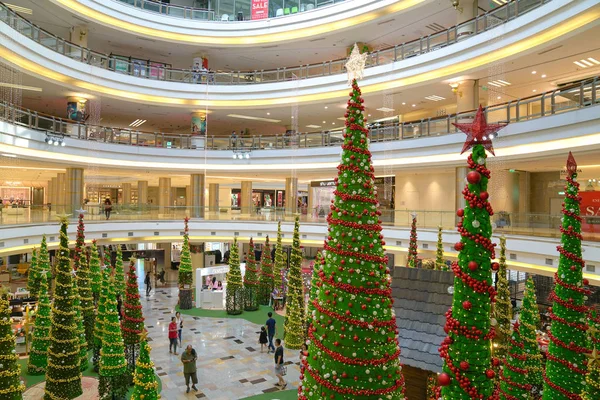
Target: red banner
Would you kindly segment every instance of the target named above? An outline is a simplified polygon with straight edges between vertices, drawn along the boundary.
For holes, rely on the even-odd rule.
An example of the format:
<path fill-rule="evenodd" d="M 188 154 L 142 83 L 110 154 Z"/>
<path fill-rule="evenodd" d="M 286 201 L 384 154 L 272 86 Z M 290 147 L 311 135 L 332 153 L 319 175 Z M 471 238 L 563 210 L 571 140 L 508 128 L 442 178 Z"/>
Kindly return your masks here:
<path fill-rule="evenodd" d="M 581 208 L 581 215 L 583 219 L 582 224 L 582 232 L 593 232 L 600 233 L 600 191 L 589 191 L 587 192 L 580 192 L 580 196 L 582 197 Z"/>
<path fill-rule="evenodd" d="M 268 18 L 268 14 L 269 0 L 251 0 L 251 19 L 253 20 L 264 19 Z"/>

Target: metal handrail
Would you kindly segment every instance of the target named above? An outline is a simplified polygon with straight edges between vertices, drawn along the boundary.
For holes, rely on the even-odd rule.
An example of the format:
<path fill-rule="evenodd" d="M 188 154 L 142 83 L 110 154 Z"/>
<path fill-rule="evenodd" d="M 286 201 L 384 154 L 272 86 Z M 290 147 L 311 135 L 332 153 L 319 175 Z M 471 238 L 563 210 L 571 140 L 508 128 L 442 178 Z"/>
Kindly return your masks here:
<path fill-rule="evenodd" d="M 203 135 L 175 134 L 152 132 L 87 124 L 46 114 L 23 108 L 0 101 L 0 119 L 19 125 L 53 134 L 64 135 L 76 139 L 135 146 L 154 147 L 177 149 L 196 149 L 242 151 L 339 146 L 343 141 L 343 131 L 339 130 L 300 133 L 293 135 L 256 136 L 235 138 Z M 600 77 L 595 77 L 544 93 L 490 106 L 484 109 L 489 122 L 522 122 L 600 104 Z M 462 120 L 472 119 L 475 115 L 475 109 L 470 111 L 406 122 L 384 125 L 376 123 L 370 125 L 370 138 L 372 143 L 396 140 L 405 140 L 423 137 L 432 137 L 456 133 L 456 129 L 452 124 Z M 550 107 L 546 106 L 550 98 Z"/>
<path fill-rule="evenodd" d="M 138 62 L 123 60 L 116 56 L 94 51 L 70 42 L 51 33 L 37 26 L 10 9 L 0 1 L 0 20 L 27 37 L 52 50 L 77 61 L 108 70 L 147 79 L 195 84 L 236 85 L 255 84 L 288 81 L 294 79 L 304 79 L 345 73 L 346 59 L 289 67 L 281 67 L 273 70 L 237 71 L 205 71 L 171 68 L 155 63 L 142 65 Z M 508 3 L 448 29 L 385 49 L 371 52 L 367 64 L 367 68 L 396 62 L 441 49 L 470 37 L 484 32 L 548 3 L 553 0 L 513 0 Z"/>

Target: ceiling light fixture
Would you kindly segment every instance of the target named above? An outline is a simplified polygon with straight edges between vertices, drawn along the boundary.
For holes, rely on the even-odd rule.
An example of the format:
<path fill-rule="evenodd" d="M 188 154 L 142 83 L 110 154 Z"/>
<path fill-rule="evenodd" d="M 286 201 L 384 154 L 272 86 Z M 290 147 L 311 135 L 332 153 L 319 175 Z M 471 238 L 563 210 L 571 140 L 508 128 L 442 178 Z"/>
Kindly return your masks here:
<path fill-rule="evenodd" d="M 377 110 L 383 112 L 392 112 L 395 110 L 387 107 L 380 107 L 382 108 L 378 108 Z"/>
<path fill-rule="evenodd" d="M 496 87 L 502 87 L 511 85 L 511 83 L 503 80 L 496 80 L 488 82 L 489 85 Z"/>
<path fill-rule="evenodd" d="M 269 116 L 270 116 L 270 112 L 265 113 Z"/>
<path fill-rule="evenodd" d="M 501 96 L 497 96 L 497 99 L 500 100 L 501 98 Z"/>
<path fill-rule="evenodd" d="M 328 109 L 328 106 L 323 107 L 326 109 Z"/>
<path fill-rule="evenodd" d="M 5 87 L 15 89 L 25 90 L 38 92 L 42 92 L 43 90 L 42 88 L 29 86 L 23 85 L 14 84 L 6 82 L 0 82 L 0 87 Z"/>
<path fill-rule="evenodd" d="M 535 71 L 530 72 L 535 75 L 536 73 L 537 75 L 537 71 L 533 70 Z"/>
<path fill-rule="evenodd" d="M 132 122 L 132 123 L 128 125 L 133 128 L 136 128 L 140 126 L 146 122 L 148 121 L 146 120 L 136 119 L 136 120 Z"/>
<path fill-rule="evenodd" d="M 542 74 L 541 77 L 541 78 L 545 78 L 548 76 L 546 74 Z"/>
<path fill-rule="evenodd" d="M 13 158 L 17 158 L 17 155 L 5 153 L 2 153 L 1 156 L 6 157 Z"/>
<path fill-rule="evenodd" d="M 509 1 L 507 0 L 491 0 L 498 5 L 502 6 L 503 5 L 507 3 Z"/>
<path fill-rule="evenodd" d="M 252 120 L 259 121 L 275 123 L 277 123 L 281 122 L 281 120 L 258 117 L 236 114 L 228 114 L 227 117 L 242 119 Z"/>
<path fill-rule="evenodd" d="M 402 102 L 402 105 L 406 105 L 406 103 L 404 102 Z"/>
<path fill-rule="evenodd" d="M 587 59 L 583 59 L 576 61 L 572 62 L 582 68 L 592 67 L 598 65 L 600 65 L 600 61 L 599 61 L 592 57 L 588 57 Z"/>
<path fill-rule="evenodd" d="M 412 107 L 416 107 L 416 104 L 412 104 Z"/>
<path fill-rule="evenodd" d="M 326 121 L 321 122 L 324 124 L 326 124 Z"/>
<path fill-rule="evenodd" d="M 434 95 L 429 96 L 425 97 L 425 99 L 433 101 L 440 101 L 445 100 L 445 98 L 440 96 Z"/>
<path fill-rule="evenodd" d="M 314 129 L 322 127 L 318 125 L 310 124 L 312 125 L 306 125 L 307 128 L 311 128 Z"/>
<path fill-rule="evenodd" d="M 16 5 L 7 3 L 4 4 L 10 9 L 16 12 L 24 14 L 32 15 L 32 9 L 31 9 Z"/>

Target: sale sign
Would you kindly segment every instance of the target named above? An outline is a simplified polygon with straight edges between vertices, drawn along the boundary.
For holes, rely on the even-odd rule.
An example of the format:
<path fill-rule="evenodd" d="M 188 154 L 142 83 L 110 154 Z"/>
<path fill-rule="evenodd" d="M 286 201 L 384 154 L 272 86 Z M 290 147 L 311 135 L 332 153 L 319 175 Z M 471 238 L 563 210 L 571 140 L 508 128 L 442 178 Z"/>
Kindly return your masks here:
<path fill-rule="evenodd" d="M 269 0 L 251 0 L 251 19 L 253 20 L 264 19 L 268 18 L 268 14 Z"/>
<path fill-rule="evenodd" d="M 582 232 L 600 232 L 600 191 L 586 191 L 579 193 L 582 199 L 580 212 L 582 219 Z"/>

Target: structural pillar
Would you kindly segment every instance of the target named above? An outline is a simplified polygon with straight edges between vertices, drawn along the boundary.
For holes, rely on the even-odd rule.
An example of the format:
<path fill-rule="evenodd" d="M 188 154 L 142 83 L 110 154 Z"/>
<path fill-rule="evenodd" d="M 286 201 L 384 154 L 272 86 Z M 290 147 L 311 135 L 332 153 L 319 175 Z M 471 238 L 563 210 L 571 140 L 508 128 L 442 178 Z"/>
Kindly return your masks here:
<path fill-rule="evenodd" d="M 70 35 L 70 42 L 83 47 L 88 47 L 88 28 L 82 25 L 78 25 L 71 28 Z"/>
<path fill-rule="evenodd" d="M 56 209 L 57 213 L 62 214 L 66 212 L 65 208 L 67 199 L 66 192 L 66 173 L 59 173 L 57 176 L 57 207 Z"/>
<path fill-rule="evenodd" d="M 55 213 L 57 211 L 56 207 L 58 206 L 58 177 L 55 177 L 51 179 L 52 185 L 52 193 L 51 191 L 50 196 L 52 207 L 53 205 L 52 209 Z"/>
<path fill-rule="evenodd" d="M 242 181 L 241 185 L 240 202 L 241 214 L 248 214 L 252 213 L 254 207 L 252 197 L 252 181 Z"/>
<path fill-rule="evenodd" d="M 81 168 L 67 168 L 66 171 L 65 191 L 66 207 L 65 213 L 75 215 L 77 210 L 81 210 L 83 206 L 84 186 L 84 170 Z"/>
<path fill-rule="evenodd" d="M 164 208 L 171 206 L 171 178 L 161 177 L 160 176 L 159 181 L 158 205 L 160 208 L 159 213 L 163 213 L 165 212 Z"/>
<path fill-rule="evenodd" d="M 148 181 L 138 181 L 137 186 L 138 184 L 138 205 L 148 204 Z"/>
<path fill-rule="evenodd" d="M 203 218 L 205 214 L 205 195 L 205 178 L 204 174 L 192 174 L 190 177 L 190 196 L 191 216 L 194 218 Z"/>
<path fill-rule="evenodd" d="M 132 187 L 131 183 L 123 183 L 122 186 L 122 204 L 127 205 L 131 204 L 132 192 Z"/>
<path fill-rule="evenodd" d="M 209 183 L 209 211 L 212 212 L 218 212 L 219 206 L 219 184 L 215 183 L 211 183 L 210 185 Z"/>
<path fill-rule="evenodd" d="M 293 214 L 297 212 L 297 206 L 298 184 L 298 179 L 294 177 L 287 177 L 285 187 L 285 214 Z"/>
<path fill-rule="evenodd" d="M 465 112 L 478 109 L 479 103 L 479 89 L 478 91 L 479 84 L 478 80 L 466 80 L 461 82 L 456 94 L 457 108 L 457 113 Z"/>
<path fill-rule="evenodd" d="M 53 187 L 53 183 L 52 179 L 49 179 L 47 185 L 46 197 L 45 201 L 47 205 L 48 203 L 52 204 L 52 193 L 54 189 Z"/>

